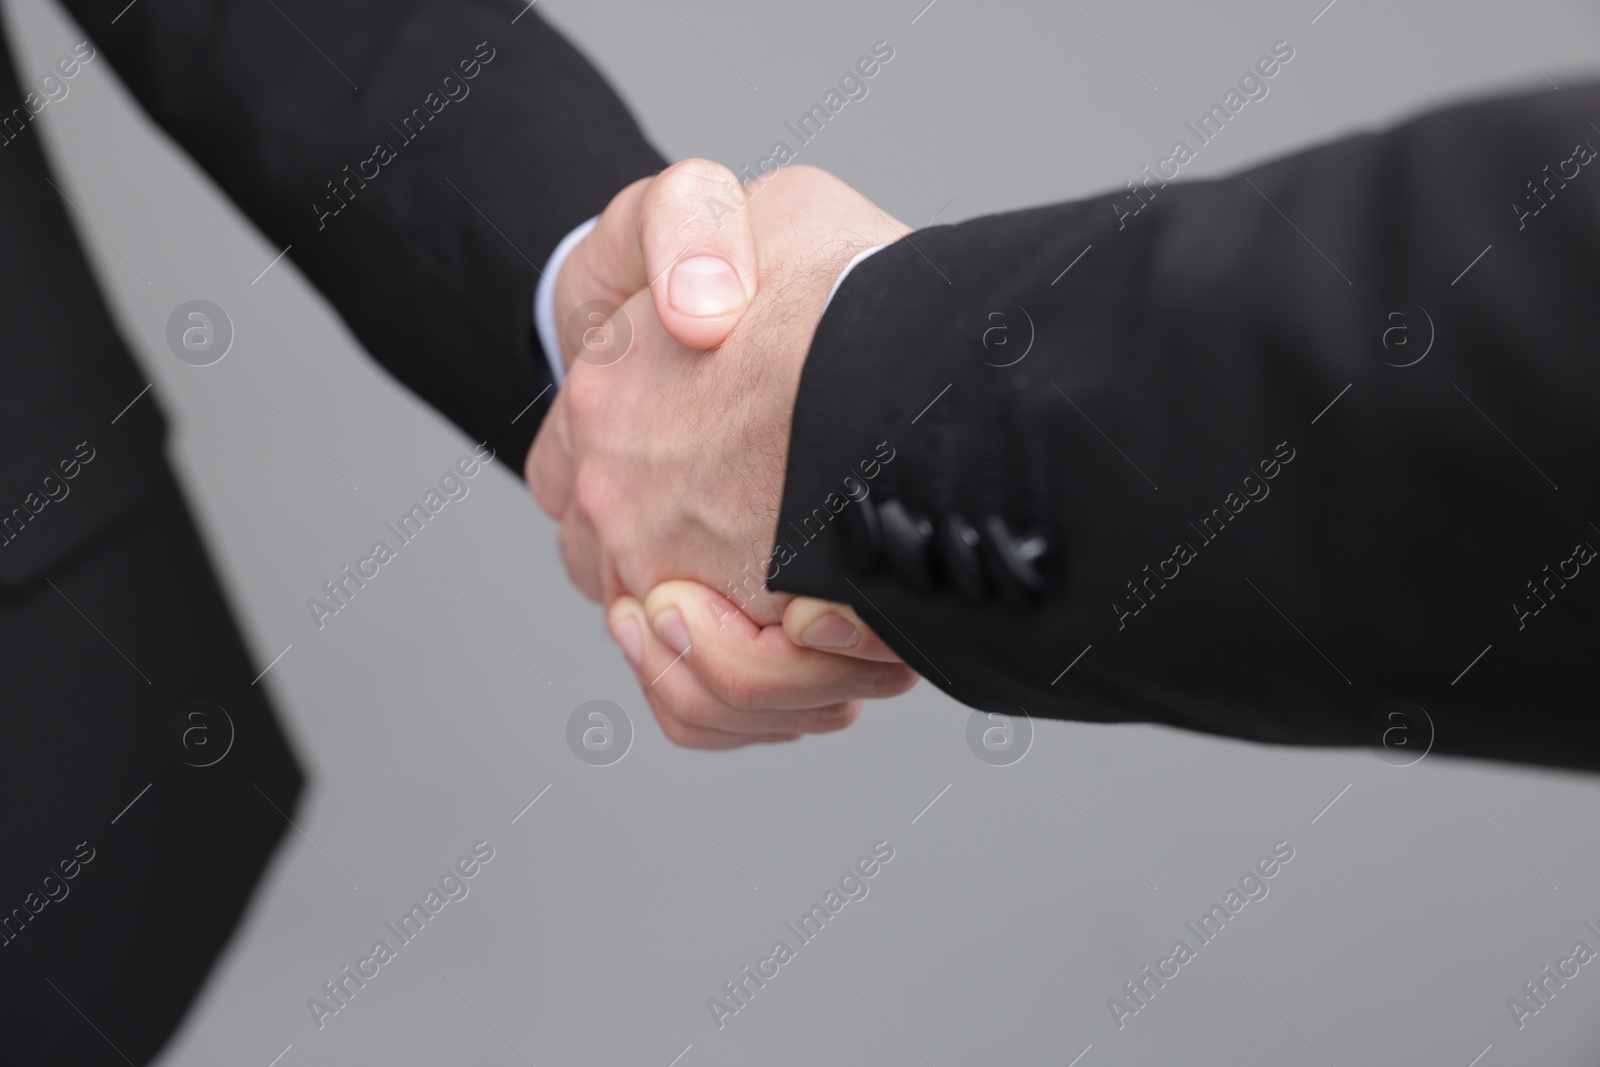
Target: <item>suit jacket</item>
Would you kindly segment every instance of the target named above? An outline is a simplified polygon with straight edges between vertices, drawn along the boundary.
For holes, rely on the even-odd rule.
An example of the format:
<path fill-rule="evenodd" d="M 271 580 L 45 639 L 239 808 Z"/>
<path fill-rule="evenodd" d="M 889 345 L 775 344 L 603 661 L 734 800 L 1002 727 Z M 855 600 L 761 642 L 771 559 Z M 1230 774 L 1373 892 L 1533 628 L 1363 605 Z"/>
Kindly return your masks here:
<path fill-rule="evenodd" d="M 1600 767 L 1594 650 L 1600 633 L 1600 502 L 1597 498 L 1600 304 L 1600 88 L 1591 84 L 1448 108 L 1381 134 L 1351 137 L 1216 181 L 1170 182 L 1185 160 L 1176 149 L 1115 194 L 922 230 L 864 261 L 835 295 L 815 334 L 800 387 L 770 581 L 774 588 L 851 602 L 907 661 L 958 701 L 1011 716 L 1154 722 L 1263 741 L 1399 747 L 1586 768 Z M 1212 129 L 1185 134 L 1191 156 Z"/>
<path fill-rule="evenodd" d="M 384 366 L 478 440 L 487 440 L 514 463 L 526 454 L 552 393 L 518 419 L 549 382 L 532 330 L 530 308 L 538 271 L 559 239 L 627 183 L 664 165 L 616 96 L 585 59 L 517 0 L 352 0 L 266 4 L 228 0 L 69 0 L 66 4 L 148 113 L 303 270 Z M 21 100 L 0 118 L 0 191 L 13 237 L 0 252 L 0 295 L 12 351 L 33 355 L 0 363 L 0 507 L 9 510 L 32 490 L 38 474 L 127 404 L 147 381 L 132 362 L 94 286 L 40 154 L 30 108 Z M 106 513 L 137 499 L 158 464 L 160 421 L 154 405 L 140 401 L 116 424 L 120 443 L 108 460 L 127 466 L 117 497 L 61 510 L 52 547 L 21 536 L 0 551 L 0 583 L 23 586 L 90 534 Z"/>
<path fill-rule="evenodd" d="M 256 676 L 162 452 L 163 420 L 145 385 L 99 294 L 42 155 L 32 117 L 46 106 L 36 71 L 13 107 L 0 108 L 0 306 L 8 357 L 0 361 L 0 675 L 8 737 L 0 750 L 0 803 L 7 825 L 0 879 L 0 989 L 11 1025 L 0 1026 L 0 1064 L 147 1063 L 167 1040 L 227 939 L 270 852 L 287 830 L 302 778 Z M 68 0 L 91 45 L 66 60 L 111 63 L 145 110 L 299 266 L 388 370 L 519 469 L 550 399 L 547 365 L 532 334 L 531 305 L 538 271 L 560 238 L 631 181 L 664 165 L 597 71 L 518 0 L 137 0 Z M 218 763 L 193 745 L 193 722 L 232 744 Z M 18 84 L 4 40 L 0 39 L 0 85 Z M 195 700 L 228 716 L 191 719 Z"/>

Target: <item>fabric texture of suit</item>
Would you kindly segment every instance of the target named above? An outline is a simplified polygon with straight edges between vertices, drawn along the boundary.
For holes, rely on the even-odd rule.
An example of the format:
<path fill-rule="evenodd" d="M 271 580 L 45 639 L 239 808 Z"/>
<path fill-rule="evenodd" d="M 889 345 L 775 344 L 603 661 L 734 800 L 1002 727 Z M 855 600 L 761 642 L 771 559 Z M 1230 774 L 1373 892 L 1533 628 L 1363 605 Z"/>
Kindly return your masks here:
<path fill-rule="evenodd" d="M 818 327 L 800 384 L 770 583 L 776 589 L 850 602 L 907 661 L 957 700 L 994 713 L 1098 721 L 1147 721 L 1271 742 L 1380 745 L 1391 701 L 1407 702 L 1417 732 L 1432 718 L 1435 752 L 1600 769 L 1594 657 L 1600 579 L 1587 564 L 1600 540 L 1594 411 L 1600 402 L 1600 166 L 1599 87 L 1591 85 L 1448 108 L 1379 135 L 1355 136 L 1219 180 L 1162 184 L 1160 175 L 1129 192 L 922 230 L 864 261 L 844 282 Z M 991 519 L 1014 552 L 994 557 Z M 884 516 L 861 551 L 863 518 Z M 1038 580 L 1020 596 L 1016 572 Z"/>

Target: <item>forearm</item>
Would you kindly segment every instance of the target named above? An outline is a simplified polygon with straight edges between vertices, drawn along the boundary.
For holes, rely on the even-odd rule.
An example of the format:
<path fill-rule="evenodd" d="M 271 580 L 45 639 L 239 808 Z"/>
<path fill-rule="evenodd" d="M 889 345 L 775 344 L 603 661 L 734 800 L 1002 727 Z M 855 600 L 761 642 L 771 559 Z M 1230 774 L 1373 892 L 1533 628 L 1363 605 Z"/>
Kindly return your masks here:
<path fill-rule="evenodd" d="M 1592 288 L 1600 251 L 1600 184 L 1573 145 L 1600 141 L 1584 117 L 1600 108 L 1600 91 L 1582 88 L 1438 113 L 1393 131 L 1300 154 L 1230 179 L 1161 187 L 924 231 L 863 263 L 837 295 L 816 334 L 800 391 L 778 538 L 795 556 L 774 575 L 775 588 L 852 601 L 924 675 L 972 705 L 1055 717 L 1149 720 L 1283 742 L 1362 743 L 1377 704 L 1396 696 L 1421 702 L 1439 721 L 1439 750 L 1552 762 L 1600 763 L 1600 736 L 1586 706 L 1581 652 L 1597 634 L 1570 603 L 1533 623 L 1511 610 L 1513 598 L 1537 606 L 1525 583 L 1600 535 L 1583 522 L 1595 502 L 1593 408 L 1600 368 L 1587 356 L 1600 316 Z M 998 515 L 1015 534 L 1038 528 L 1052 544 L 1033 604 L 1005 604 L 993 576 L 980 601 L 962 599 L 948 567 L 932 564 L 937 591 L 920 594 L 904 569 L 852 570 L 837 550 L 838 522 L 813 542 L 804 520 L 884 440 L 897 454 L 864 488 L 931 521 L 958 514 L 975 527 Z M 1568 173 L 1538 217 L 1510 210 L 1547 163 Z M 1540 713 L 1513 725 L 1506 710 L 1527 705 Z M 1451 681 L 1490 643 L 1495 649 L 1454 685 Z M 1410 347 L 1387 334 L 1403 322 Z"/>
<path fill-rule="evenodd" d="M 602 77 L 552 29 L 516 0 L 371 1 L 178 4 L 167 0 L 79 0 L 68 4 L 152 117 L 185 148 L 322 291 L 374 356 L 424 398 L 519 467 L 550 396 L 529 410 L 547 375 L 529 323 L 538 271 L 560 238 L 629 181 L 660 168 L 661 160 Z"/>

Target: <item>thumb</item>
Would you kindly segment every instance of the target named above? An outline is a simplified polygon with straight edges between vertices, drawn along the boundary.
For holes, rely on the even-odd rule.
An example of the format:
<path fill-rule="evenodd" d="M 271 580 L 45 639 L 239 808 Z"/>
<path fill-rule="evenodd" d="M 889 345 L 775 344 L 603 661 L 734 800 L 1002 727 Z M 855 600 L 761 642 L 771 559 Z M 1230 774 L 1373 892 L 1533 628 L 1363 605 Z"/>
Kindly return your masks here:
<path fill-rule="evenodd" d="M 794 598 L 786 606 L 782 622 L 783 628 L 790 641 L 800 646 L 878 662 L 903 662 L 897 654 L 871 630 L 851 606 L 802 596 Z"/>
<path fill-rule="evenodd" d="M 758 289 L 755 236 L 745 193 L 737 176 L 725 166 L 703 159 L 689 159 L 664 170 L 642 195 L 637 239 L 658 319 L 676 341 L 695 350 L 709 350 L 722 344 L 738 323 Z"/>

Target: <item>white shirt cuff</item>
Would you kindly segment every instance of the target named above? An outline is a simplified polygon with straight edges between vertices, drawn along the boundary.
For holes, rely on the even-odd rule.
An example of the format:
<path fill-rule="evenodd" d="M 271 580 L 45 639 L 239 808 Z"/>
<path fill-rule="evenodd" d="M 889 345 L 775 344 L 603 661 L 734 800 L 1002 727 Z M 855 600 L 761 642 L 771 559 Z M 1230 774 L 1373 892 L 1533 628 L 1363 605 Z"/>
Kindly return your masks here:
<path fill-rule="evenodd" d="M 864 250 L 857 254 L 846 266 L 834 283 L 823 309 L 824 313 L 835 295 L 847 277 L 855 267 L 872 255 L 884 248 L 888 247 L 889 243 L 885 243 Z"/>
<path fill-rule="evenodd" d="M 566 259 L 571 252 L 594 228 L 598 221 L 597 216 L 580 224 L 567 234 L 550 255 L 536 288 L 533 305 L 533 317 L 536 333 L 547 359 L 554 384 L 559 387 L 564 381 L 566 374 L 564 350 L 554 317 L 554 286 Z"/>

